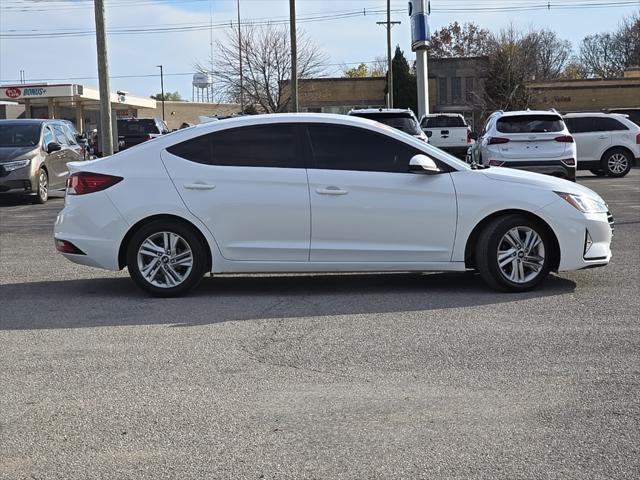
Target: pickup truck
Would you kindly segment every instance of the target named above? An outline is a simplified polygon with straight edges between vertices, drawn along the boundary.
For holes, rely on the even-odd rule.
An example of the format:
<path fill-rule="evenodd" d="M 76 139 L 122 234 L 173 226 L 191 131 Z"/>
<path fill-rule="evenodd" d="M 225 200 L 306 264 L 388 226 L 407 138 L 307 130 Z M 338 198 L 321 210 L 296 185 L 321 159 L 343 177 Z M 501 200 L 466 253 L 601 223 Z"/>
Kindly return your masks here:
<path fill-rule="evenodd" d="M 462 159 L 465 158 L 469 144 L 472 143 L 471 135 L 471 131 L 462 115 L 458 114 L 449 114 L 438 113 L 423 116 L 420 122 L 420 126 L 429 139 L 430 144 Z"/>

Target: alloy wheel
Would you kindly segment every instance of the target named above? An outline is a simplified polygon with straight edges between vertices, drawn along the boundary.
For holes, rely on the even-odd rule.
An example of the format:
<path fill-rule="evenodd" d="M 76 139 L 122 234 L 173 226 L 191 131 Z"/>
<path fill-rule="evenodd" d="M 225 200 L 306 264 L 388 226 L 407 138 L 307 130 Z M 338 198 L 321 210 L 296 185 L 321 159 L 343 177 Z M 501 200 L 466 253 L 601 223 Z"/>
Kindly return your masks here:
<path fill-rule="evenodd" d="M 628 166 L 628 160 L 626 156 L 622 153 L 613 153 L 609 158 L 607 162 L 608 167 L 610 172 L 617 175 L 621 174 L 627 170 Z"/>
<path fill-rule="evenodd" d="M 41 169 L 39 173 L 38 184 L 38 195 L 42 201 L 46 201 L 48 197 L 48 178 L 45 170 Z"/>
<path fill-rule="evenodd" d="M 172 232 L 163 231 L 152 234 L 141 243 L 137 253 L 137 265 L 141 275 L 147 282 L 156 287 L 163 288 L 171 288 L 182 284 L 190 274 L 193 267 L 193 252 L 187 241 L 181 236 Z"/>
<path fill-rule="evenodd" d="M 498 266 L 501 273 L 506 279 L 512 282 L 520 284 L 529 282 L 539 275 L 543 268 L 545 260 L 545 252 L 544 243 L 541 237 L 536 231 L 529 227 L 522 226 L 518 226 L 511 229 L 504 234 L 498 245 L 497 258 Z"/>

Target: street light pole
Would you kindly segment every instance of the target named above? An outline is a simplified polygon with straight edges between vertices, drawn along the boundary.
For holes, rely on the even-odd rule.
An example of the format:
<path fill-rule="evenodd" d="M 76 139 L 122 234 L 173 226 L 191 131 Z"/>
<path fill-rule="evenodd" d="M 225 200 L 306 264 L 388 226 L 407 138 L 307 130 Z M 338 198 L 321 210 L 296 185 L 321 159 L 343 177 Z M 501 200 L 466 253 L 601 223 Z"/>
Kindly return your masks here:
<path fill-rule="evenodd" d="M 156 66 L 160 69 L 161 89 L 161 93 L 162 113 L 162 118 L 164 122 L 165 120 L 165 97 L 163 79 L 163 67 L 162 65 L 158 65 Z"/>
<path fill-rule="evenodd" d="M 290 26 L 291 48 L 291 112 L 298 112 L 298 89 L 297 66 L 297 50 L 296 27 L 295 0 L 290 0 Z"/>
<path fill-rule="evenodd" d="M 241 27 L 240 18 L 240 0 L 237 0 L 237 10 L 238 32 L 239 60 L 239 70 L 240 90 L 240 94 L 239 98 L 240 102 L 240 109 L 241 113 L 244 113 L 244 107 L 243 84 L 243 61 L 242 54 L 243 56 L 242 45 Z"/>
<path fill-rule="evenodd" d="M 388 91 L 387 100 L 387 108 L 393 108 L 393 83 L 391 47 L 391 30 L 392 26 L 396 24 L 402 23 L 398 21 L 391 21 L 391 7 L 390 0 L 387 0 L 387 20 L 384 22 L 375 22 L 379 25 L 385 25 L 387 30 L 387 60 L 388 64 L 387 81 L 387 87 Z"/>
<path fill-rule="evenodd" d="M 108 68 L 104 4 L 104 0 L 95 0 L 94 4 L 96 31 L 97 57 L 99 81 L 100 113 L 101 127 L 101 148 L 103 156 L 113 155 L 113 141 L 112 122 Z"/>

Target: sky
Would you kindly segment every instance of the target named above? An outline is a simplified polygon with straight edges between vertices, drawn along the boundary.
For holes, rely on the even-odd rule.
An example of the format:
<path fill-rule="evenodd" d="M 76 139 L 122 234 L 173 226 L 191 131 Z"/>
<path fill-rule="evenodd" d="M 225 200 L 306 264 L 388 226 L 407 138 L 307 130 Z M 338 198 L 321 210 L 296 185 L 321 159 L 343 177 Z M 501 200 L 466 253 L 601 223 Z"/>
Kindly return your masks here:
<path fill-rule="evenodd" d="M 171 32 L 133 34 L 111 33 L 108 37 L 108 52 L 111 89 L 128 91 L 132 95 L 148 96 L 161 91 L 158 65 L 163 64 L 165 91 L 178 91 L 187 101 L 192 99 L 191 77 L 196 61 L 207 61 L 210 51 L 210 37 L 222 39 L 230 23 L 236 21 L 236 0 L 106 0 L 107 30 L 134 30 L 173 27 Z M 97 73 L 93 0 L 0 0 L 0 84 L 17 83 L 24 69 L 27 82 L 74 83 L 97 86 Z M 552 29 L 573 43 L 575 50 L 585 35 L 615 30 L 620 20 L 640 10 L 640 0 L 432 0 L 431 31 L 453 22 L 474 22 L 494 32 L 513 23 L 517 28 L 543 27 Z M 342 65 L 354 66 L 386 54 L 386 29 L 375 22 L 385 20 L 386 0 L 296 0 L 298 25 L 328 56 L 325 76 L 341 76 Z M 288 21 L 289 0 L 240 0 L 241 21 L 261 20 Z M 392 29 L 392 43 L 401 47 L 410 61 L 415 57 L 410 48 L 410 29 L 406 0 L 391 0 L 392 20 L 401 21 Z M 183 30 L 201 24 L 202 30 Z M 326 17 L 318 21 L 305 21 L 311 17 Z M 24 36 L 43 34 L 47 37 L 28 38 Z M 211 21 L 215 27 L 211 33 L 208 26 Z M 77 36 L 61 36 L 66 32 Z"/>

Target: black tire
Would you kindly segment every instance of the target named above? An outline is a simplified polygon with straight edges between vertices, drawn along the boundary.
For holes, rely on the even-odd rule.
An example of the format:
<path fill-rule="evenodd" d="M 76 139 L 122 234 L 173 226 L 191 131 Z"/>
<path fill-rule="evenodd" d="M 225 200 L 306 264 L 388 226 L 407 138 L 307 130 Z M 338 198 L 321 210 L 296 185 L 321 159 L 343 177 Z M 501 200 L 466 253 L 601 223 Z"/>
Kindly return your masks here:
<path fill-rule="evenodd" d="M 606 175 L 606 173 L 600 168 L 596 168 L 598 169 L 590 169 L 590 172 L 595 175 L 599 177 L 602 177 Z"/>
<path fill-rule="evenodd" d="M 626 150 L 617 148 L 615 148 L 608 151 L 604 154 L 601 162 L 602 168 L 606 174 L 611 177 L 618 178 L 626 176 L 632 168 L 633 159 Z"/>
<path fill-rule="evenodd" d="M 200 282 L 208 267 L 207 262 L 206 247 L 192 227 L 184 223 L 166 220 L 157 220 L 143 226 L 132 236 L 127 247 L 126 257 L 128 270 L 131 277 L 140 288 L 156 297 L 174 297 L 183 295 L 192 289 Z M 159 254 L 154 268 L 155 272 L 151 279 L 146 278 L 141 270 L 138 259 L 138 254 L 142 243 L 156 235 L 161 236 L 163 231 L 177 235 L 182 238 L 175 246 L 176 252 Z M 173 256 L 183 255 L 187 250 L 186 246 L 190 251 L 192 259 L 190 272 L 186 266 L 170 265 Z M 185 275 L 178 285 L 169 286 L 168 277 L 175 278 L 170 272 L 176 273 Z M 144 259 L 150 260 L 144 265 L 148 266 L 156 259 L 149 255 L 143 255 Z M 160 245 L 156 244 L 154 246 L 162 249 Z M 151 281 L 157 282 L 155 286 Z"/>
<path fill-rule="evenodd" d="M 541 283 L 547 276 L 551 268 L 553 256 L 558 253 L 553 251 L 554 246 L 547 228 L 524 215 L 512 214 L 500 217 L 490 222 L 480 234 L 476 247 L 476 266 L 483 280 L 492 288 L 496 290 L 510 292 L 525 292 L 533 289 Z M 514 268 L 522 263 L 522 267 L 518 272 L 522 271 L 524 277 L 521 282 L 510 280 L 498 264 L 498 249 L 508 244 L 504 240 L 505 235 L 517 227 L 524 232 L 530 230 L 536 233 L 540 239 L 543 251 L 537 245 L 535 253 L 530 257 L 524 251 L 515 249 L 512 260 L 510 254 L 506 261 L 511 260 L 510 265 L 505 265 L 505 269 Z M 543 257 L 539 270 L 535 271 L 527 265 L 530 258 L 534 258 Z M 528 281 L 526 277 L 534 274 Z M 530 275 L 525 275 L 528 270 Z"/>
<path fill-rule="evenodd" d="M 47 171 L 43 168 L 40 168 L 36 180 L 36 191 L 33 200 L 33 204 L 44 204 L 48 200 L 49 180 Z"/>

